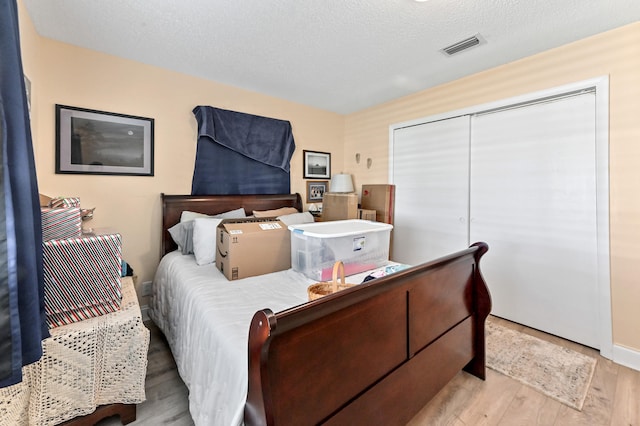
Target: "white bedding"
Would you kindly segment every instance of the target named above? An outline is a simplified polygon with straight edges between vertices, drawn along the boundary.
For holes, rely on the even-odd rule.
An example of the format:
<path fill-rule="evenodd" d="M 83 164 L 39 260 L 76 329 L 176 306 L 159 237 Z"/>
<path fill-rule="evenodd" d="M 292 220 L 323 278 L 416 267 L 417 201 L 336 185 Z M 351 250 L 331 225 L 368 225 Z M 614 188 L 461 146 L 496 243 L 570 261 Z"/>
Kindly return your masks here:
<path fill-rule="evenodd" d="M 242 425 L 248 378 L 247 357 L 248 330 L 253 315 L 261 309 L 268 308 L 276 312 L 307 302 L 307 287 L 314 282 L 292 269 L 284 271 L 229 282 L 216 268 L 214 264 L 198 266 L 193 255 L 182 255 L 178 250 L 163 257 L 156 273 L 150 314 L 153 320 L 165 334 L 170 345 L 180 374 L 189 389 L 189 404 L 192 417 L 196 425 Z M 347 277 L 347 282 L 360 283 L 367 273 Z"/>

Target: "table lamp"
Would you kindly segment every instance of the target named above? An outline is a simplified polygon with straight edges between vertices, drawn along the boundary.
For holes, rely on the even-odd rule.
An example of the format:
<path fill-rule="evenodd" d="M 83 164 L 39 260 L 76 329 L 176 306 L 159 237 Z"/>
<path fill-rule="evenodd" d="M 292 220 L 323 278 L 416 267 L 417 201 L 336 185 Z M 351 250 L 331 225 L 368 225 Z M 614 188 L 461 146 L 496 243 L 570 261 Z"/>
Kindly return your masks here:
<path fill-rule="evenodd" d="M 351 175 L 342 173 L 340 174 L 335 174 L 331 179 L 329 188 L 329 192 L 334 193 L 350 193 L 355 191 Z"/>

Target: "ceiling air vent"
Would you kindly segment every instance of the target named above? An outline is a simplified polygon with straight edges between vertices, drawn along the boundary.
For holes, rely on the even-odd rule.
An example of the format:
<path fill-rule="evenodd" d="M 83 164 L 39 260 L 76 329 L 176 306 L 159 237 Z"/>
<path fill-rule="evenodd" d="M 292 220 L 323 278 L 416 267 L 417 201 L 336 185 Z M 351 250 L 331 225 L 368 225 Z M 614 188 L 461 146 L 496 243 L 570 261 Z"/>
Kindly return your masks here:
<path fill-rule="evenodd" d="M 449 46 L 442 49 L 441 50 L 443 53 L 449 56 L 470 48 L 476 46 L 485 42 L 483 38 L 478 34 L 453 44 Z"/>

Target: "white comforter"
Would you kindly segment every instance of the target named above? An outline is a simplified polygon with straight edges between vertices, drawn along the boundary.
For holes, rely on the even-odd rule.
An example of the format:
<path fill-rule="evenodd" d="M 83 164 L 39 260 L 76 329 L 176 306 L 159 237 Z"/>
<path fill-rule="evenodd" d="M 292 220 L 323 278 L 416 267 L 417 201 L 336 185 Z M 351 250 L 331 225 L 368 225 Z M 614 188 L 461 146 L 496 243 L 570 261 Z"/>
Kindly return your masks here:
<path fill-rule="evenodd" d="M 252 317 L 258 310 L 269 308 L 276 312 L 307 302 L 307 288 L 313 281 L 290 269 L 285 271 L 230 282 L 216 269 L 214 264 L 197 266 L 193 255 L 183 255 L 177 251 L 168 254 L 161 261 L 155 276 L 151 310 L 151 317 L 164 333 L 171 347 L 180 374 L 189 389 L 190 412 L 196 425 L 242 425 L 248 378 L 247 357 L 248 331 Z M 360 283 L 367 273 L 350 276 L 346 282 Z"/>

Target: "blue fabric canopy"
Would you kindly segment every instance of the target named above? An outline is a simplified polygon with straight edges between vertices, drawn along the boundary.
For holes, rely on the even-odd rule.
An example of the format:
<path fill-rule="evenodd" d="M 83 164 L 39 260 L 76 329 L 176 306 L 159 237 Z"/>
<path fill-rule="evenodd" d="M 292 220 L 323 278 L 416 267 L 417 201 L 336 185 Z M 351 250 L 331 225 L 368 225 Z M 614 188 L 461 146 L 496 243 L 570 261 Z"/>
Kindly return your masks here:
<path fill-rule="evenodd" d="M 198 123 L 198 137 L 195 168 L 192 184 L 192 195 L 219 194 L 274 194 L 290 192 L 290 174 L 289 163 L 295 149 L 295 145 L 290 122 L 206 106 L 197 106 L 193 111 Z"/>
<path fill-rule="evenodd" d="M 37 361 L 42 355 L 41 340 L 49 336 L 44 313 L 41 218 L 28 111 L 20 50 L 17 5 L 15 0 L 0 0 L 0 136 L 1 140 L 0 187 L 0 387 L 9 386 L 22 380 L 21 370 L 23 366 Z"/>

